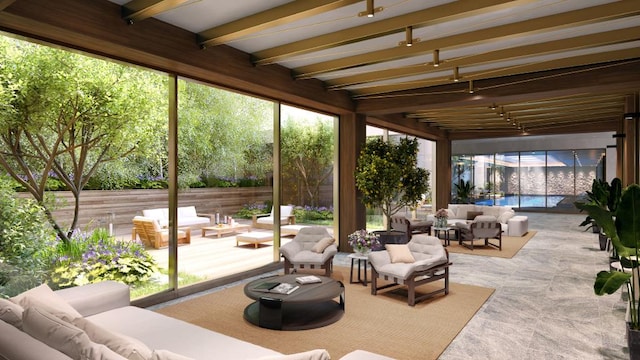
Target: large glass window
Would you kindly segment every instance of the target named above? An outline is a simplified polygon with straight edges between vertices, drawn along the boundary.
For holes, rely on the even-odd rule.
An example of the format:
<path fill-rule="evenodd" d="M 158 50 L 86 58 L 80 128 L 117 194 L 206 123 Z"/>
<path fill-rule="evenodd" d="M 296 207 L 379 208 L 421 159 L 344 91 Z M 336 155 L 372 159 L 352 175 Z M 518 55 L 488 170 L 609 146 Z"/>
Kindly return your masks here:
<path fill-rule="evenodd" d="M 604 179 L 604 149 L 591 149 L 587 150 L 538 151 L 503 153 L 492 155 L 460 155 L 452 156 L 452 184 L 457 184 L 461 180 L 472 181 L 476 188 L 472 201 L 484 205 L 507 205 L 519 208 L 539 209 L 544 208 L 559 208 L 574 210 L 573 202 L 591 188 L 594 179 Z M 456 200 L 454 187 L 453 199 Z"/>

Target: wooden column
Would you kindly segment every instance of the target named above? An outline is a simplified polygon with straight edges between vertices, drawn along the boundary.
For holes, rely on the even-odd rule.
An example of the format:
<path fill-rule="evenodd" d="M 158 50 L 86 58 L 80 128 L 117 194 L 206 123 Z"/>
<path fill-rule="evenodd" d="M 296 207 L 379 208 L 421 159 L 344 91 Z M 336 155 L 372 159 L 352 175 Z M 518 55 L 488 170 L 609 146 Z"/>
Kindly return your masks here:
<path fill-rule="evenodd" d="M 436 198 L 433 210 L 434 212 L 441 208 L 446 208 L 450 201 L 451 191 L 451 141 L 447 139 L 438 139 L 436 142 L 436 179 L 435 194 Z"/>
<path fill-rule="evenodd" d="M 356 161 L 363 143 L 366 139 L 366 120 L 365 116 L 353 113 L 342 115 L 339 122 L 339 187 L 339 228 L 337 240 L 339 243 L 339 251 L 351 251 L 351 247 L 347 243 L 347 235 L 358 229 L 364 229 L 366 226 L 366 214 L 365 207 L 360 200 L 360 197 L 355 186 L 355 179 L 354 174 L 356 165 Z"/>
<path fill-rule="evenodd" d="M 620 126 L 621 132 L 625 136 L 617 138 L 617 145 L 620 150 L 618 153 L 620 158 L 617 162 L 621 168 L 621 179 L 624 187 L 634 183 L 638 183 L 640 179 L 640 132 L 640 120 L 638 114 L 640 113 L 639 94 L 636 93 L 627 97 L 625 107 L 625 115 Z"/>

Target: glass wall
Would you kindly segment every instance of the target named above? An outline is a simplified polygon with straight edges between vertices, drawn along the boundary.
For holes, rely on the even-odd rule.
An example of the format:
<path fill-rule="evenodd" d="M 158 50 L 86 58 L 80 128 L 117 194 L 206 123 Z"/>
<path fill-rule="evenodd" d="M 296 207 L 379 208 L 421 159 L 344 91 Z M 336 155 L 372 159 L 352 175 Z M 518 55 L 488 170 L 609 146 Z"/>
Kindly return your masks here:
<path fill-rule="evenodd" d="M 587 150 L 537 151 L 502 153 L 491 155 L 463 155 L 452 156 L 453 184 L 458 184 L 460 179 L 471 182 L 475 189 L 471 202 L 486 205 L 507 205 L 519 208 L 576 210 L 572 203 L 590 189 L 594 179 L 604 179 L 605 158 L 603 149 L 591 149 Z M 453 200 L 457 200 L 454 187 Z"/>
<path fill-rule="evenodd" d="M 19 166 L 21 153 L 10 152 L 17 144 L 0 142 L 4 163 L 0 177 L 2 200 L 20 198 L 19 205 L 2 203 L 3 209 L 26 206 L 32 208 L 33 219 L 16 219 L 31 226 L 15 238 L 0 237 L 0 295 L 11 296 L 46 281 L 56 289 L 114 278 L 130 285 L 134 299 L 240 273 L 281 261 L 278 253 L 281 242 L 290 241 L 300 226 L 317 225 L 336 227 L 333 214 L 336 197 L 337 118 L 222 89 L 210 85 L 104 59 L 0 36 L 0 77 L 7 86 L 0 87 L 0 95 L 7 106 L 0 108 L 4 121 L 0 126 L 24 125 L 23 132 L 37 129 L 45 147 L 57 144 L 58 148 L 37 149 L 25 141 L 18 146 L 29 155 L 27 171 Z M 275 202 L 292 206 L 291 221 L 257 226 L 258 219 L 269 215 Z M 248 231 L 268 237 L 272 240 L 257 244 L 238 241 Z M 170 194 L 177 193 L 177 224 L 169 221 Z M 40 104 L 30 109 L 11 107 L 21 102 Z M 40 159 L 36 155 L 61 154 L 55 159 Z M 47 207 L 52 217 L 36 209 L 38 204 Z M 26 251 L 10 254 L 8 246 Z M 10 100 L 17 96 L 25 96 L 14 104 Z M 10 121 L 14 117 L 35 122 Z M 36 97 L 46 93 L 47 101 Z M 74 146 L 67 152 L 62 146 Z M 170 241 L 176 232 L 176 244 Z"/>

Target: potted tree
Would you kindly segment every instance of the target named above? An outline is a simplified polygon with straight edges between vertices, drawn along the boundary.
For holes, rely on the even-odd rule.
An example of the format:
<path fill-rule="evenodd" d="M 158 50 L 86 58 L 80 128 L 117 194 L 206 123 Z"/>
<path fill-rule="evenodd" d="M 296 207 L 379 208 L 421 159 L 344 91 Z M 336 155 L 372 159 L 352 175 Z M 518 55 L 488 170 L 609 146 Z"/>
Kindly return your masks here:
<path fill-rule="evenodd" d="M 628 270 L 623 272 L 612 270 L 599 272 L 594 283 L 594 291 L 597 295 L 612 294 L 625 284 L 629 292 L 627 327 L 627 337 L 630 355 L 631 359 L 640 359 L 640 308 L 637 303 L 640 296 L 639 281 L 640 271 L 638 259 L 640 259 L 640 186 L 636 184 L 631 184 L 623 192 L 614 212 L 595 203 L 574 203 L 578 208 L 587 212 L 592 219 L 600 226 L 610 239 L 620 259 L 622 267 Z"/>
<path fill-rule="evenodd" d="M 383 215 L 386 219 L 386 229 L 385 234 L 381 234 L 381 243 L 386 243 L 385 235 L 391 235 L 391 217 L 405 206 L 414 207 L 429 190 L 429 172 L 424 169 L 417 167 L 418 140 L 404 137 L 396 144 L 384 141 L 380 138 L 369 140 L 364 146 L 357 160 L 355 175 L 356 188 L 361 191 L 361 200 L 365 206 L 381 208 Z M 401 238 L 406 234 L 402 233 Z"/>
<path fill-rule="evenodd" d="M 619 203 L 622 190 L 622 184 L 620 178 L 614 178 L 610 184 L 604 180 L 596 179 L 593 180 L 591 191 L 586 192 L 588 203 L 595 205 L 615 213 L 618 203 Z M 579 226 L 587 226 L 587 230 L 592 229 L 594 233 L 598 233 L 600 249 L 605 251 L 607 242 L 609 237 L 594 220 L 590 215 L 587 215 L 584 221 Z"/>

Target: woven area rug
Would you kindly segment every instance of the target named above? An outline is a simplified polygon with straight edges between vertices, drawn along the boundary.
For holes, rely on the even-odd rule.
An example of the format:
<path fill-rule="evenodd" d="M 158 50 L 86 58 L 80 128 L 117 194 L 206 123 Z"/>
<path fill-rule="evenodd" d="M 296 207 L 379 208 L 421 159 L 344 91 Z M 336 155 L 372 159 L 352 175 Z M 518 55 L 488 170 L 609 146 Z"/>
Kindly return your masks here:
<path fill-rule="evenodd" d="M 484 247 L 484 240 L 474 240 L 474 249 L 472 250 L 460 245 L 453 239 L 447 248 L 450 253 L 461 253 L 466 254 L 488 256 L 506 258 L 511 258 L 516 255 L 521 248 L 532 238 L 534 237 L 537 232 L 535 231 L 530 231 L 521 237 L 503 236 L 502 239 L 502 249 L 501 251 L 494 247 Z"/>
<path fill-rule="evenodd" d="M 243 284 L 157 310 L 161 313 L 237 338 L 288 354 L 319 348 L 327 349 L 333 358 L 337 359 L 355 349 L 363 349 L 398 359 L 415 360 L 437 359 L 450 343 L 492 294 L 494 289 L 451 283 L 449 295 L 440 295 L 409 307 L 401 290 L 391 290 L 376 296 L 370 295 L 370 286 L 349 283 L 349 268 L 335 267 L 333 277 L 344 283 L 346 304 L 344 317 L 335 323 L 321 328 L 298 331 L 281 331 L 264 329 L 253 325 L 243 319 L 243 309 L 253 301 L 243 294 Z M 420 288 L 427 290 L 434 284 L 427 284 Z"/>

